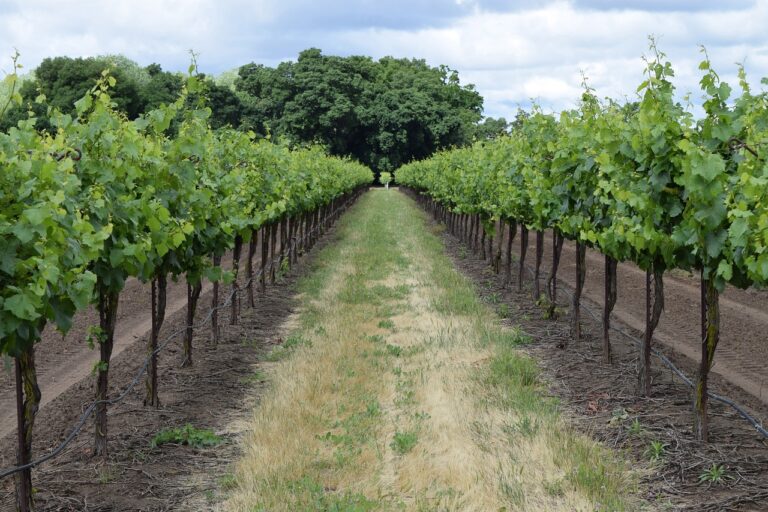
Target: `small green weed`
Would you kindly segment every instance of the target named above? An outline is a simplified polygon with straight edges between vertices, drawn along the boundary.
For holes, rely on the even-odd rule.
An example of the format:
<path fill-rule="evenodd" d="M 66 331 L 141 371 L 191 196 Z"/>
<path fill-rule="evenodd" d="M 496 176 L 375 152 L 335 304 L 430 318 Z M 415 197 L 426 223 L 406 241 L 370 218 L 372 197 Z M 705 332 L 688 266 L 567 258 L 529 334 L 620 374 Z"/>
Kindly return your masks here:
<path fill-rule="evenodd" d="M 660 441 L 651 441 L 650 446 L 645 450 L 645 455 L 650 461 L 655 462 L 659 460 L 664 456 L 666 448 L 666 444 Z"/>
<path fill-rule="evenodd" d="M 418 440 L 417 432 L 409 431 L 407 432 L 396 432 L 390 445 L 390 446 L 397 454 L 402 455 L 410 452 L 414 448 Z"/>
<path fill-rule="evenodd" d="M 197 448 L 204 447 L 216 446 L 222 443 L 223 439 L 215 434 L 212 430 L 206 429 L 198 429 L 187 423 L 184 427 L 165 429 L 161 431 L 153 437 L 150 443 L 152 448 L 168 443 L 187 445 Z"/>
<path fill-rule="evenodd" d="M 720 464 L 712 463 L 711 467 L 699 475 L 699 483 L 708 483 L 717 484 L 722 483 L 725 479 L 730 478 L 726 473 L 726 469 L 724 465 Z"/>
<path fill-rule="evenodd" d="M 394 330 L 395 326 L 394 322 L 390 319 L 384 319 L 386 320 L 382 320 L 378 323 L 378 327 L 383 329 L 387 329 Z"/>
<path fill-rule="evenodd" d="M 628 433 L 631 435 L 635 436 L 639 436 L 643 434 L 644 430 L 638 418 L 635 418 L 631 424 L 628 428 Z"/>

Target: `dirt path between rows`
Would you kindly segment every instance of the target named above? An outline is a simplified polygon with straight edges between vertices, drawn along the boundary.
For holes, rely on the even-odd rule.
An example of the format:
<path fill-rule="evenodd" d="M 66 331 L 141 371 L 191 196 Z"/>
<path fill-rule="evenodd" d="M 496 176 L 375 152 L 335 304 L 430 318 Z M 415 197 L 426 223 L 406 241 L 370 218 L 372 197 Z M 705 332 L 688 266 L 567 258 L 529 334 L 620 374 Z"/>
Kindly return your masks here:
<path fill-rule="evenodd" d="M 721 335 L 715 358 L 713 371 L 750 394 L 764 404 L 768 404 L 768 377 L 764 370 L 768 363 L 768 292 L 753 289 L 743 290 L 728 287 L 721 296 Z M 699 341 L 700 297 L 699 281 L 696 277 L 677 271 L 664 275 L 665 309 L 653 338 L 694 361 L 699 361 L 700 349 Z M 645 273 L 632 263 L 620 263 L 617 268 L 618 298 L 613 315 L 616 319 L 641 333 L 645 328 Z M 583 295 L 597 305 L 603 305 L 604 275 L 604 256 L 597 251 L 587 250 L 587 271 Z M 575 285 L 575 243 L 565 241 L 557 277 L 571 288 Z M 545 235 L 542 269 L 542 288 L 551 266 L 552 246 L 551 233 Z M 536 241 L 532 232 L 526 263 L 533 266 Z M 519 236 L 514 245 L 514 255 L 519 256 Z M 526 282 L 533 279 L 526 274 Z"/>

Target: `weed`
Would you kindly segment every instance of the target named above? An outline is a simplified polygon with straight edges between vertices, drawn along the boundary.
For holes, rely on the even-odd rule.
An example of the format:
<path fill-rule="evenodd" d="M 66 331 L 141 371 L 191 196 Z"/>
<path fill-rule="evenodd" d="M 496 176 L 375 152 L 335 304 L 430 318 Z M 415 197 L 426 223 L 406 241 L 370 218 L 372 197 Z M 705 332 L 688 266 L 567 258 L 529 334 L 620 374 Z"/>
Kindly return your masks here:
<path fill-rule="evenodd" d="M 383 329 L 387 329 L 394 330 L 395 326 L 394 322 L 390 319 L 384 319 L 386 320 L 382 320 L 378 323 L 378 327 Z"/>
<path fill-rule="evenodd" d="M 638 436 L 642 435 L 644 431 L 638 418 L 635 418 L 631 424 L 628 428 L 628 432 L 629 434 L 634 436 Z"/>
<path fill-rule="evenodd" d="M 660 441 L 655 441 L 655 440 L 650 443 L 649 447 L 645 450 L 645 455 L 650 461 L 655 462 L 659 460 L 664 456 L 667 445 Z"/>
<path fill-rule="evenodd" d="M 722 483 L 725 479 L 730 478 L 726 473 L 726 469 L 724 465 L 720 464 L 712 463 L 709 469 L 706 470 L 699 475 L 699 482 L 703 483 L 707 482 L 713 484 L 718 484 Z"/>
<path fill-rule="evenodd" d="M 198 429 L 187 423 L 184 427 L 165 429 L 161 431 L 153 437 L 150 443 L 152 448 L 165 444 L 173 443 L 174 444 L 188 445 L 196 448 L 220 445 L 224 441 L 211 430 L 207 429 Z"/>
<path fill-rule="evenodd" d="M 411 451 L 417 443 L 418 439 L 416 432 L 410 431 L 406 432 L 396 432 L 390 445 L 390 446 L 398 455 L 403 455 Z"/>

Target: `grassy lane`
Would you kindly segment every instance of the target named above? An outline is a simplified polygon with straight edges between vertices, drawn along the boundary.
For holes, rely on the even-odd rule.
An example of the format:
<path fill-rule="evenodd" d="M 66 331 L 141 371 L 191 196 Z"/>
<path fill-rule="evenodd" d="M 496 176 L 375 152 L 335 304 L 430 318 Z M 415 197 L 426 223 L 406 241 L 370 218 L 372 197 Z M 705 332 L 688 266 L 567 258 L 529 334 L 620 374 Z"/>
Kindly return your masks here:
<path fill-rule="evenodd" d="M 339 223 L 338 242 L 324 249 L 314 260 L 314 269 L 301 283 L 301 309 L 287 330 L 286 341 L 272 352 L 266 371 L 272 386 L 255 411 L 236 474 L 236 485 L 223 508 L 236 511 L 501 510 L 561 511 L 634 510 L 635 477 L 614 454 L 571 430 L 560 416 L 556 399 L 548 397 L 535 363 L 515 348 L 527 340 L 518 332 L 502 327 L 494 314 L 477 299 L 470 283 L 455 271 L 435 230 L 412 201 L 395 190 L 376 190 L 366 194 Z"/>

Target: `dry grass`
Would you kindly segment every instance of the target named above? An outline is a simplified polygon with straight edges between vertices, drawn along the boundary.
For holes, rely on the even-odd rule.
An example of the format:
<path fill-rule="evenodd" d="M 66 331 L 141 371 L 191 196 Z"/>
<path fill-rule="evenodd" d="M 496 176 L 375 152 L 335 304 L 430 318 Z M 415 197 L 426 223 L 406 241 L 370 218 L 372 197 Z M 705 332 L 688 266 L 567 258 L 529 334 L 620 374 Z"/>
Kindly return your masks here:
<path fill-rule="evenodd" d="M 437 237 L 427 231 L 424 216 L 396 191 L 378 191 L 368 194 L 341 223 L 339 243 L 323 251 L 317 259 L 318 270 L 304 282 L 302 311 L 288 339 L 291 347 L 272 370 L 272 388 L 256 409 L 244 445 L 244 455 L 236 470 L 237 487 L 222 508 L 240 511 L 316 510 L 341 511 L 394 510 L 496 511 L 503 510 L 618 510 L 631 508 L 620 487 L 633 484 L 613 455 L 568 428 L 558 414 L 556 404 L 546 398 L 533 362 L 516 352 L 514 345 L 524 340 L 516 332 L 502 329 L 489 309 L 478 302 L 469 283 L 451 268 Z"/>

